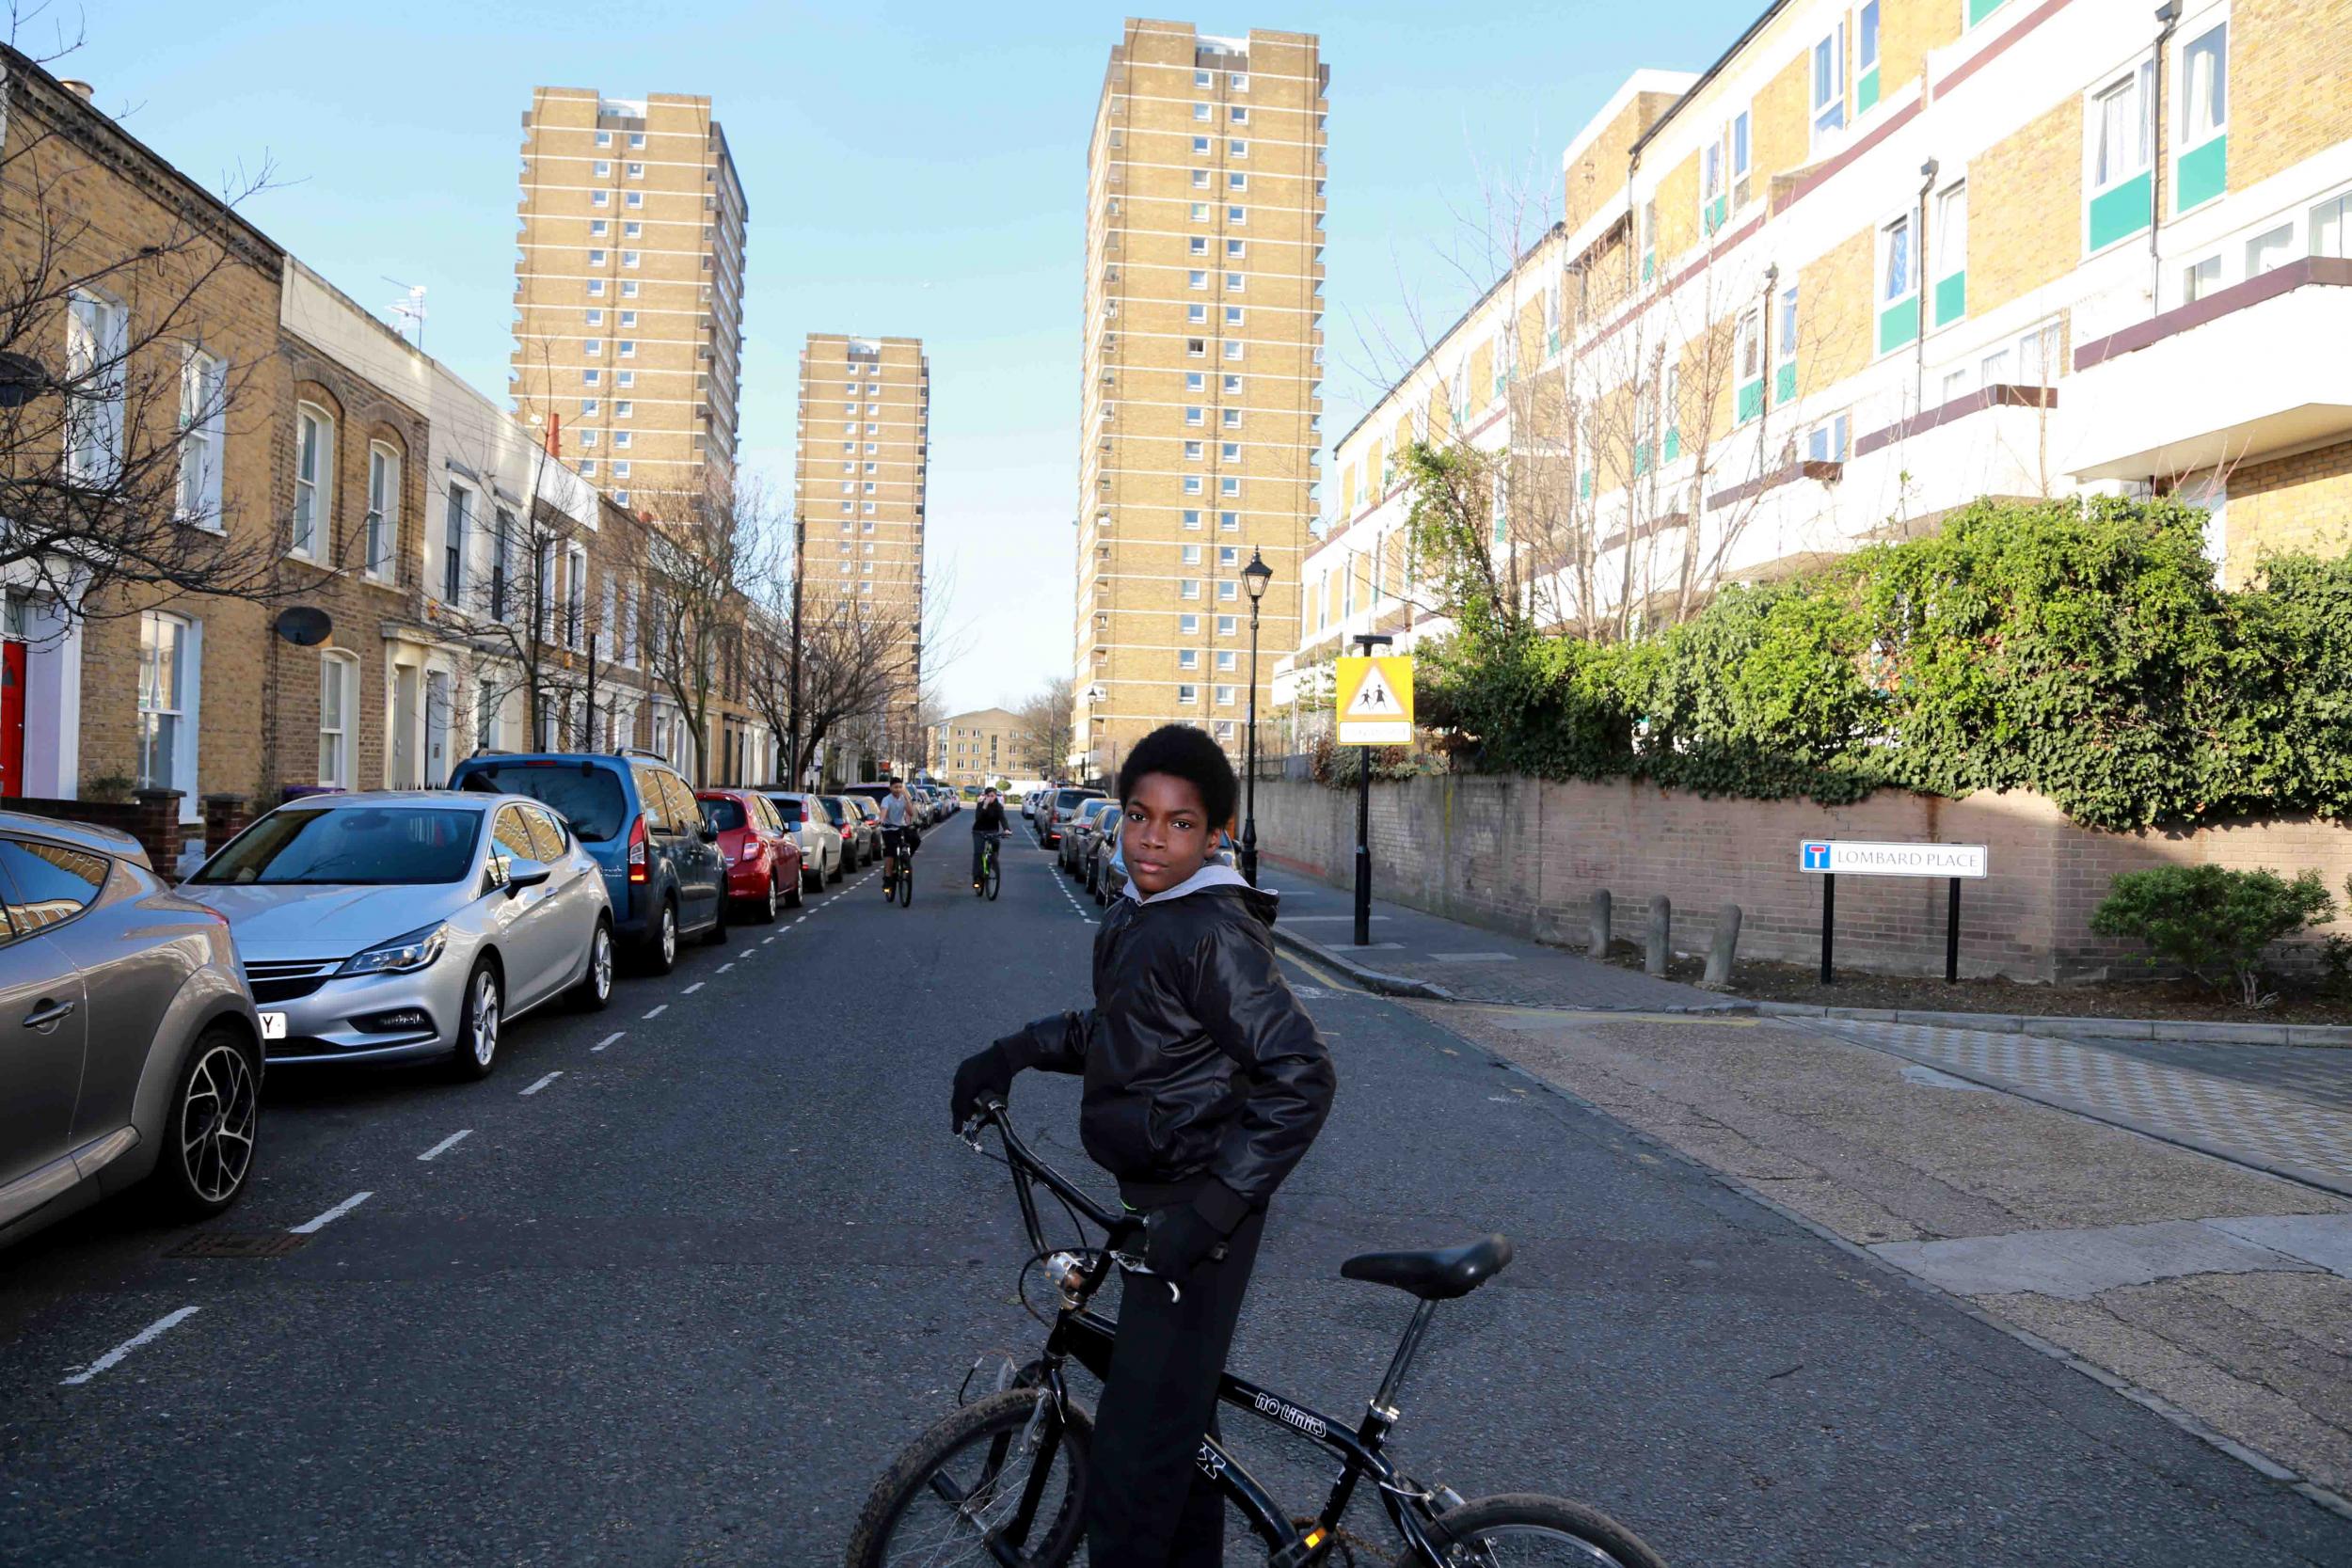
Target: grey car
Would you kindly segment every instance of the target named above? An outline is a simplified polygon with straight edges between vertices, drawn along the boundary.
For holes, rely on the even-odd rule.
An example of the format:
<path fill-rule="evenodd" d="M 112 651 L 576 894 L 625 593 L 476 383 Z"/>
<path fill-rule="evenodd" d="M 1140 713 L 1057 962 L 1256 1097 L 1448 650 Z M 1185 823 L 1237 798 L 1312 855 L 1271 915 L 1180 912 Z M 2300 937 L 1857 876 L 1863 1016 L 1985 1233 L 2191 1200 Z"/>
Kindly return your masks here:
<path fill-rule="evenodd" d="M 469 792 L 386 791 L 308 798 L 272 811 L 212 857 L 182 891 L 227 916 L 237 941 L 272 1063 L 443 1059 L 463 1078 L 485 1078 L 498 1063 L 503 1024 L 569 991 L 586 1007 L 602 1008 L 612 995 L 614 951 L 610 898 L 597 864 L 553 809 L 527 796 Z"/>
<path fill-rule="evenodd" d="M 172 893 L 134 839 L 110 830 L 0 812 L 0 1243 L 15 1240 L 90 1203 L 150 1180 L 180 1212 L 196 1218 L 223 1211 L 244 1192 L 253 1164 L 263 1060 L 260 1031 L 230 928 L 215 913 Z"/>

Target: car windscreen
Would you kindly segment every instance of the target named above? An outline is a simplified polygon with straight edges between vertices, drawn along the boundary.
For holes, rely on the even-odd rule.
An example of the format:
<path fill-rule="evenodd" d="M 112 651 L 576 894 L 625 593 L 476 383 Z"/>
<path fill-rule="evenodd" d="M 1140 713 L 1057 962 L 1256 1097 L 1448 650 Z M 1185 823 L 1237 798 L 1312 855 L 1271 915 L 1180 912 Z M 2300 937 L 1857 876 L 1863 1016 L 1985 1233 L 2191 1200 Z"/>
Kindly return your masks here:
<path fill-rule="evenodd" d="M 458 882 L 470 875 L 484 812 L 389 805 L 331 809 L 281 809 L 271 814 L 209 861 L 191 880 L 203 885 L 419 885 Z"/>
<path fill-rule="evenodd" d="M 746 813 L 739 801 L 728 797 L 704 798 L 701 803 L 712 826 L 718 831 L 724 832 L 742 829 L 747 825 Z"/>
<path fill-rule="evenodd" d="M 1083 801 L 1102 798 L 1095 792 L 1072 788 L 1066 788 L 1057 792 L 1055 800 L 1055 809 L 1060 813 L 1068 813 Z"/>
<path fill-rule="evenodd" d="M 466 788 L 528 796 L 548 805 L 564 817 L 580 839 L 593 844 L 617 838 L 627 826 L 628 805 L 616 770 L 601 767 L 583 768 L 574 764 L 490 763 L 468 771 Z"/>
<path fill-rule="evenodd" d="M 839 800 L 832 798 L 819 798 L 819 802 L 831 822 L 837 828 L 845 824 L 848 818 L 847 809 Z"/>
<path fill-rule="evenodd" d="M 802 802 L 789 797 L 771 796 L 768 800 L 779 814 L 787 830 L 799 830 L 803 824 L 803 812 Z"/>

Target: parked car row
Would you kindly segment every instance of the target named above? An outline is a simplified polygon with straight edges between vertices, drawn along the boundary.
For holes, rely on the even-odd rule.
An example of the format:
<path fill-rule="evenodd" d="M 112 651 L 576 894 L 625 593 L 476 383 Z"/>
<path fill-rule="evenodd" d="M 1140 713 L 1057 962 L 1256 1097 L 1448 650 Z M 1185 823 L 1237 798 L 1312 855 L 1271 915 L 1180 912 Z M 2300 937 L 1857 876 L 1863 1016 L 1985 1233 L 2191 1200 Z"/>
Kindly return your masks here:
<path fill-rule="evenodd" d="M 277 807 L 218 848 L 175 891 L 135 839 L 115 831 L 0 812 L 0 1009 L 19 1009 L 19 1048 L 0 1056 L 0 1244 L 110 1194 L 151 1182 L 183 1212 L 200 1217 L 228 1208 L 251 1176 L 264 1072 L 324 1063 L 437 1061 L 464 1079 L 488 1077 L 516 1020 L 557 1002 L 594 1011 L 611 1003 L 620 962 L 667 974 L 684 940 L 723 942 L 731 920 L 764 922 L 879 856 L 879 806 L 862 795 L 693 787 L 664 759 L 638 753 L 483 752 L 457 765 L 445 790 L 312 794 Z"/>
<path fill-rule="evenodd" d="M 1058 868 L 1082 883 L 1098 905 L 1104 906 L 1126 890 L 1127 877 L 1119 850 L 1125 819 L 1117 802 L 1100 798 L 1080 802 L 1064 820 L 1056 848 Z M 1237 848 L 1230 832 L 1219 832 L 1216 859 L 1232 864 Z"/>
<path fill-rule="evenodd" d="M 1041 844 L 1049 848 L 1058 847 L 1065 825 L 1086 802 L 1103 800 L 1104 791 L 1087 787 L 1065 786 L 1041 791 L 1029 814 Z"/>

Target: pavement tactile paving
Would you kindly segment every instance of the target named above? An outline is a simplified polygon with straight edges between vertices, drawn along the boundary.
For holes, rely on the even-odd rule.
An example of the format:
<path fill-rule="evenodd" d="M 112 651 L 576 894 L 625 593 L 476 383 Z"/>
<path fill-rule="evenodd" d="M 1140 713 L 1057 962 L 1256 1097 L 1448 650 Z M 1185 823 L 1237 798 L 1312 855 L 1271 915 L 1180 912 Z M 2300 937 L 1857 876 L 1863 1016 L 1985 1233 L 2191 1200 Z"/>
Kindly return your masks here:
<path fill-rule="evenodd" d="M 2232 1158 L 2311 1179 L 2338 1192 L 2352 1192 L 2352 1115 L 2335 1095 L 2317 1098 L 2303 1079 L 2314 1064 L 2288 1062 L 2265 1082 L 2251 1081 L 2246 1047 L 2169 1045 L 2153 1060 L 2128 1044 L 2106 1045 L 2017 1034 L 1923 1025 L 1825 1020 L 1815 1025 L 1833 1035 L 1979 1078 L 2021 1087 L 2056 1102 Z M 2203 1054 L 2217 1057 L 2216 1071 L 2201 1070 L 2188 1063 Z M 2288 1049 L 2274 1053 L 2291 1057 L 2315 1054 Z M 2352 1082 L 2352 1058 L 2339 1069 Z M 2332 1067 L 2336 1056 L 2318 1053 Z"/>

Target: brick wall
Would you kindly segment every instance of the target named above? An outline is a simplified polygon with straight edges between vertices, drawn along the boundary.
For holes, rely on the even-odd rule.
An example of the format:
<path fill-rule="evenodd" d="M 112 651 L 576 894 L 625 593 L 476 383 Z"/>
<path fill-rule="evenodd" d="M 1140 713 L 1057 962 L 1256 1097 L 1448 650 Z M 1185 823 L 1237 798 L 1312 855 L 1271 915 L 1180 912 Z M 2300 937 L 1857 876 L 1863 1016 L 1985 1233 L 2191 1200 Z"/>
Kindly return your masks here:
<path fill-rule="evenodd" d="M 2240 466 L 2228 474 L 2226 576 L 2232 587 L 2242 586 L 2257 572 L 2264 552 L 2303 551 L 2325 555 L 2341 554 L 2352 542 L 2352 443 L 2340 443 L 2270 462 Z"/>
<path fill-rule="evenodd" d="M 1968 238 L 1967 284 L 1969 315 L 1979 316 L 2063 276 L 2081 259 L 2083 119 L 2080 99 L 2071 96 L 2005 139 L 1977 154 L 1968 166 L 1970 210 L 1999 214 L 1999 221 L 1972 222 Z"/>
<path fill-rule="evenodd" d="M 2341 94 L 2322 86 L 2352 76 L 2352 5 L 2343 0 L 2238 0 L 2231 8 L 2228 186 L 2233 192 L 2245 189 L 2344 139 Z"/>
<path fill-rule="evenodd" d="M 1607 888 L 1620 911 L 1638 911 L 1661 893 L 1674 901 L 1677 947 L 1704 952 L 1717 910 L 1727 901 L 1741 906 L 1743 956 L 1807 963 L 1819 956 L 1820 879 L 1797 870 L 1797 843 L 1807 837 L 1987 844 L 1993 876 L 1964 888 L 1961 952 L 1963 974 L 2057 982 L 2135 973 L 2137 948 L 2091 937 L 2088 918 L 2120 872 L 2172 863 L 2319 871 L 2339 896 L 2352 866 L 2352 825 L 2295 818 L 2245 822 L 2184 833 L 2109 834 L 2072 825 L 2044 799 L 2022 792 L 1980 794 L 1960 801 L 1885 790 L 1850 807 L 1698 798 L 1629 781 L 1549 783 L 1505 777 L 1447 776 L 1373 785 L 1371 843 L 1375 895 L 1490 928 L 1580 945 L 1592 893 Z M 1838 886 L 1836 948 L 1840 966 L 1890 974 L 1941 974 L 1947 890 L 1941 879 L 1848 878 Z M 1269 854 L 1343 881 L 1352 875 L 1355 795 L 1306 783 L 1260 784 L 1255 800 L 1260 841 Z"/>

